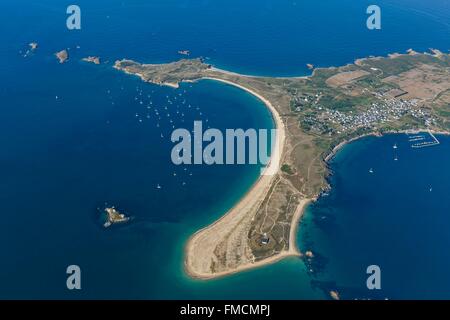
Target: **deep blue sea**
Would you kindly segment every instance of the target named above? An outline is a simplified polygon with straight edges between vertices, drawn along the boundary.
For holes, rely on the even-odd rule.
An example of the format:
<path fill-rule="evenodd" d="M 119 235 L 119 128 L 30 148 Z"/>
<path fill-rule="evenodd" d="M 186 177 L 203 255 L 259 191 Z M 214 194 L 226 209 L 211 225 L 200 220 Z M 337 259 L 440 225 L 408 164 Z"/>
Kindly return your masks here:
<path fill-rule="evenodd" d="M 450 277 L 450 256 L 448 252 L 450 217 L 450 173 L 447 166 L 450 160 L 450 136 L 437 136 L 440 145 L 423 148 L 412 148 L 411 135 L 399 134 L 385 136 L 381 138 L 369 137 L 352 143 L 340 151 L 330 164 L 333 174 L 330 180 L 332 187 L 331 192 L 309 207 L 301 226 L 298 242 L 303 250 L 312 250 L 316 257 L 312 262 L 310 275 L 317 287 L 326 290 L 337 290 L 342 298 L 415 299 L 449 299 Z M 366 286 L 367 275 L 366 270 L 369 265 L 378 265 L 381 271 L 381 290 L 369 291 Z M 430 140 L 428 133 L 420 134 Z"/>
<path fill-rule="evenodd" d="M 218 218 L 238 200 L 258 178 L 260 166 L 174 166 L 170 160 L 170 133 L 174 127 L 191 128 L 195 119 L 217 128 L 272 128 L 273 124 L 270 114 L 259 100 L 236 88 L 210 81 L 182 85 L 179 89 L 151 85 L 112 69 L 114 60 L 125 58 L 151 63 L 174 61 L 181 58 L 177 50 L 190 50 L 193 57 L 201 56 L 215 66 L 242 73 L 260 75 L 308 75 L 307 63 L 322 66 L 342 65 L 361 57 L 432 48 L 448 51 L 450 35 L 450 8 L 448 0 L 376 0 L 382 11 L 382 30 L 370 31 L 365 27 L 366 7 L 374 1 L 334 0 L 257 1 L 119 0 L 77 1 L 82 13 L 82 30 L 69 31 L 66 26 L 68 2 L 56 0 L 0 2 L 0 201 L 3 216 L 0 225 L 0 298 L 161 298 L 228 298 L 315 299 L 328 298 L 328 290 L 336 289 L 344 297 L 401 298 L 448 297 L 450 278 L 445 272 L 450 263 L 446 248 L 450 239 L 445 232 L 450 227 L 448 195 L 450 177 L 445 164 L 449 162 L 449 137 L 439 137 L 442 145 L 418 150 L 410 148 L 406 135 L 364 139 L 346 147 L 333 162 L 332 192 L 309 208 L 301 225 L 298 237 L 300 247 L 317 253 L 313 265 L 291 258 L 269 266 L 212 281 L 191 280 L 183 271 L 183 248 L 190 235 Z M 97 209 L 106 202 L 116 206 L 133 216 L 133 221 L 125 226 L 105 230 L 99 225 Z M 365 267 L 370 264 L 378 264 L 382 272 L 382 291 L 374 293 L 365 288 Z M 82 271 L 82 291 L 66 290 L 66 266 L 78 264 Z M 61 66 L 52 54 L 67 47 L 70 60 Z M 79 61 L 89 55 L 99 55 L 104 63 L 99 66 Z M 32 40 L 38 42 L 39 48 L 27 57 L 23 56 Z M 398 143 L 398 161 L 392 161 L 392 143 Z M 375 174 L 367 174 L 371 166 Z"/>

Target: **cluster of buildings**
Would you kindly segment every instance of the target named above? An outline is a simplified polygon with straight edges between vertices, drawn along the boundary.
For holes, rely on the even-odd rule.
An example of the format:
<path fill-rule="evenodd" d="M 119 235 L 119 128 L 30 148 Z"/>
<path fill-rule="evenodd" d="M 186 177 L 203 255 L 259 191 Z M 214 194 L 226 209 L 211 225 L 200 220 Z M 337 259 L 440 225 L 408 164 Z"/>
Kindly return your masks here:
<path fill-rule="evenodd" d="M 379 101 L 372 103 L 367 110 L 358 112 L 357 110 L 343 111 L 335 110 L 317 105 L 314 114 L 303 118 L 303 124 L 308 126 L 310 130 L 322 134 L 343 133 L 353 131 L 359 128 L 371 128 L 387 122 L 391 122 L 399 120 L 406 115 L 410 115 L 423 123 L 427 126 L 434 124 L 435 122 L 428 109 L 418 107 L 418 101 L 414 99 L 410 100 L 404 100 L 392 98 L 382 94 L 378 94 Z"/>
<path fill-rule="evenodd" d="M 322 94 L 322 91 L 317 94 L 308 94 L 304 93 L 299 95 L 296 89 L 295 92 L 292 96 L 293 96 L 291 103 L 291 107 L 294 111 L 299 112 L 304 109 L 312 106 L 316 106 L 319 102 Z"/>

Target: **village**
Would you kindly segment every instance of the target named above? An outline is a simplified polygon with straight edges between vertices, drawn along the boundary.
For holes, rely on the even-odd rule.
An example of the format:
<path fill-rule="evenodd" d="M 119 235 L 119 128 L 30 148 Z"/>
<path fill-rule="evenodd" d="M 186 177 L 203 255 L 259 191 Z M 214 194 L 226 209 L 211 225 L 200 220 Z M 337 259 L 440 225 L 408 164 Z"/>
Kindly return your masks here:
<path fill-rule="evenodd" d="M 346 111 L 335 110 L 323 107 L 318 104 L 315 108 L 315 112 L 311 115 L 305 117 L 301 121 L 304 126 L 309 127 L 310 131 L 323 134 L 344 133 L 353 131 L 358 128 L 373 128 L 384 123 L 397 121 L 408 115 L 412 117 L 418 122 L 428 126 L 435 124 L 435 120 L 428 109 L 423 107 L 419 107 L 417 100 L 401 100 L 380 95 L 379 102 L 374 102 L 366 111 L 356 112 L 352 110 Z"/>

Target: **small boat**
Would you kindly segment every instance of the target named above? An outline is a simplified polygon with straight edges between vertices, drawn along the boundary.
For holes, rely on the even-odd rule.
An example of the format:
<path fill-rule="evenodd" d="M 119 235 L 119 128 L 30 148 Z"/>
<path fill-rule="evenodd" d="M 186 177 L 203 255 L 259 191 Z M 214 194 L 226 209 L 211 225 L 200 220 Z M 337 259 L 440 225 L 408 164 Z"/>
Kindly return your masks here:
<path fill-rule="evenodd" d="M 393 149 L 397 149 L 398 148 L 397 144 L 394 144 Z"/>
<path fill-rule="evenodd" d="M 180 50 L 179 49 L 178 54 L 185 55 L 190 55 L 190 51 L 188 50 Z"/>
<path fill-rule="evenodd" d="M 369 172 L 369 173 L 373 173 L 374 172 L 372 167 L 371 169 L 370 167 Z"/>
<path fill-rule="evenodd" d="M 162 188 L 159 183 L 158 185 L 157 183 L 157 187 L 155 188 L 160 189 Z"/>

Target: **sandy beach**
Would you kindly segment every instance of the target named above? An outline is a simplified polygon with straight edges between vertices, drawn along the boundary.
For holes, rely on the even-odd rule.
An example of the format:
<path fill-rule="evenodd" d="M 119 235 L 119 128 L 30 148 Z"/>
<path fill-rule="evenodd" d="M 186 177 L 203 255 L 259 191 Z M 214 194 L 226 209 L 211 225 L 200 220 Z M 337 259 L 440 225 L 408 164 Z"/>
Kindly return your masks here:
<path fill-rule="evenodd" d="M 251 94 L 263 102 L 271 113 L 277 133 L 273 147 L 270 162 L 263 170 L 261 175 L 247 193 L 228 212 L 224 212 L 221 218 L 197 232 L 188 240 L 185 249 L 185 268 L 188 274 L 195 278 L 207 279 L 217 277 L 274 262 L 286 256 L 300 256 L 299 251 L 296 247 L 296 235 L 299 221 L 308 203 L 315 200 L 326 186 L 326 165 L 343 146 L 364 136 L 387 134 L 385 127 L 357 136 L 351 134 L 336 140 L 332 151 L 326 145 L 322 146 L 311 137 L 305 138 L 303 132 L 289 127 L 289 136 L 286 126 L 277 109 L 287 112 L 293 95 L 285 92 L 285 82 L 275 81 L 286 78 L 256 77 L 236 73 L 224 70 L 205 64 L 199 59 L 189 60 L 184 59 L 173 63 L 160 65 L 140 64 L 130 60 L 116 61 L 115 68 L 138 76 L 145 81 L 163 85 L 168 85 L 176 88 L 180 82 L 194 82 L 205 79 L 221 82 L 238 88 Z M 287 149 L 295 148 L 301 144 L 310 151 L 305 157 L 311 162 L 304 177 L 296 176 L 293 182 L 280 173 L 281 159 L 289 165 L 292 149 L 287 154 Z M 278 221 L 280 211 L 287 213 L 282 218 L 281 230 L 276 230 L 275 249 L 272 245 L 262 248 L 274 235 L 270 233 L 267 241 L 261 240 L 267 236 L 260 224 L 266 224 L 266 217 L 271 215 L 275 216 L 273 227 Z M 291 198 L 286 198 L 288 194 L 301 196 L 296 199 L 295 206 L 288 208 Z M 293 85 L 303 86 L 305 81 L 295 82 L 295 77 L 288 77 Z M 315 162 L 319 163 L 312 178 L 310 174 L 311 166 Z M 311 76 L 299 77 L 304 78 L 314 77 L 321 68 L 315 68 Z M 304 189 L 311 178 L 311 183 L 310 190 Z M 293 183 L 303 185 L 301 191 Z M 291 143 L 298 138 L 298 144 Z M 283 228 L 289 224 L 289 231 Z M 297 164 L 301 170 L 306 168 Z M 259 219 L 263 214 L 263 220 Z"/>
<path fill-rule="evenodd" d="M 211 225 L 199 231 L 191 237 L 186 246 L 185 270 L 191 277 L 206 280 L 221 277 L 237 273 L 243 271 L 272 264 L 281 260 L 287 257 L 301 257 L 302 253 L 298 249 L 296 245 L 296 240 L 297 226 L 307 206 L 313 199 L 303 199 L 298 206 L 292 221 L 293 226 L 290 231 L 290 245 L 288 249 L 270 257 L 257 261 L 250 261 L 235 268 L 220 272 L 212 273 L 206 270 L 203 272 L 194 269 L 198 264 L 192 265 L 192 260 L 195 256 L 195 260 L 210 258 L 207 253 L 198 252 L 198 250 L 204 249 L 208 247 L 207 243 L 198 243 L 211 237 L 216 237 L 215 240 L 220 240 L 220 236 L 215 235 L 215 232 L 225 231 L 234 226 L 226 224 L 232 219 L 249 213 L 241 209 L 239 205 L 246 200 L 242 199 L 235 208 L 232 209 L 224 216 Z M 245 197 L 251 196 L 254 189 L 258 184 L 258 181 Z"/>
<path fill-rule="evenodd" d="M 290 234 L 289 248 L 271 257 L 259 261 L 255 261 L 250 257 L 247 261 L 225 271 L 213 272 L 210 266 L 215 263 L 211 261 L 215 256 L 214 251 L 227 234 L 240 228 L 244 229 L 250 223 L 255 212 L 266 196 L 269 190 L 273 180 L 276 175 L 272 174 L 265 175 L 264 171 L 257 181 L 235 206 L 217 221 L 194 234 L 189 240 L 186 246 L 185 252 L 186 256 L 185 261 L 185 268 L 188 274 L 193 277 L 203 279 L 207 279 L 219 277 L 256 267 L 276 262 L 285 257 L 292 256 L 301 256 L 295 245 L 296 227 L 292 228 Z M 284 124 L 278 112 L 268 100 L 259 94 L 245 87 L 231 81 L 209 77 L 205 77 L 201 79 L 208 79 L 223 82 L 238 87 L 255 96 L 263 102 L 270 111 L 274 120 L 277 131 L 277 137 L 273 150 L 270 164 L 264 169 L 267 171 L 278 172 L 284 149 L 285 137 L 285 129 Z M 296 225 L 310 200 L 304 198 L 297 208 L 292 223 Z M 244 256 L 249 257 L 248 252 L 242 252 Z"/>

